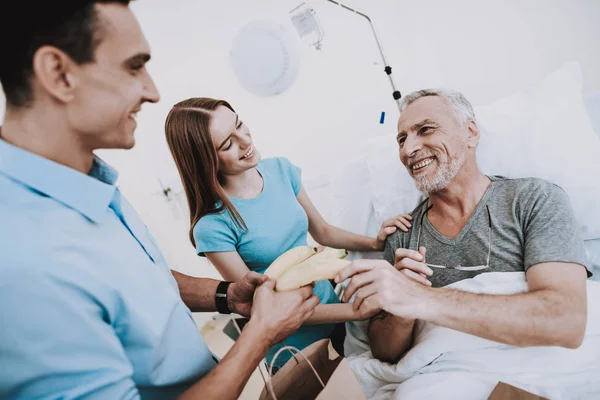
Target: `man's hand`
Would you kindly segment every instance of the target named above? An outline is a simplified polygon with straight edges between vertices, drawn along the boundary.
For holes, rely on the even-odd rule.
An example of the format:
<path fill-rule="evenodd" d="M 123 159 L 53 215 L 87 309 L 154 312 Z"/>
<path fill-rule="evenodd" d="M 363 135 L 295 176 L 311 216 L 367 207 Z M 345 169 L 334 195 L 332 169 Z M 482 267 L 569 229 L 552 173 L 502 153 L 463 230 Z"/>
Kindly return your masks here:
<path fill-rule="evenodd" d="M 418 282 L 431 287 L 431 282 L 427 280 L 427 276 L 431 276 L 433 272 L 425 263 L 426 247 L 421 246 L 418 251 L 400 248 L 395 251 L 395 262 L 394 267 L 408 277 Z"/>
<path fill-rule="evenodd" d="M 273 344 L 280 342 L 296 331 L 306 319 L 313 315 L 315 307 L 319 304 L 319 298 L 313 294 L 313 289 L 312 285 L 305 286 L 297 290 L 285 292 L 274 292 L 275 280 L 269 280 L 257 289 L 252 310 L 250 322 L 256 324 L 263 330 L 265 336 L 268 337 Z"/>
<path fill-rule="evenodd" d="M 268 280 L 268 276 L 254 272 L 249 272 L 238 282 L 230 284 L 227 292 L 228 305 L 230 310 L 245 317 L 250 317 L 253 302 L 253 298 L 256 288 Z"/>
<path fill-rule="evenodd" d="M 413 218 L 408 214 L 402 214 L 397 217 L 389 220 L 384 221 L 379 231 L 376 239 L 377 241 L 377 250 L 382 251 L 384 247 L 387 237 L 395 232 L 399 229 L 403 231 L 403 232 L 407 232 L 412 226 L 410 222 Z"/>
<path fill-rule="evenodd" d="M 419 275 L 410 278 L 404 273 L 400 272 L 386 261 L 378 260 L 363 260 L 355 260 L 351 265 L 347 267 L 336 277 L 336 281 L 341 281 L 352 278 L 344 292 L 343 301 L 347 301 L 356 294 L 353 304 L 354 309 L 361 313 L 368 314 L 377 310 L 383 310 L 391 314 L 408 319 L 416 319 L 425 308 L 425 300 L 428 290 L 424 284 L 416 282 L 420 278 L 425 279 Z"/>

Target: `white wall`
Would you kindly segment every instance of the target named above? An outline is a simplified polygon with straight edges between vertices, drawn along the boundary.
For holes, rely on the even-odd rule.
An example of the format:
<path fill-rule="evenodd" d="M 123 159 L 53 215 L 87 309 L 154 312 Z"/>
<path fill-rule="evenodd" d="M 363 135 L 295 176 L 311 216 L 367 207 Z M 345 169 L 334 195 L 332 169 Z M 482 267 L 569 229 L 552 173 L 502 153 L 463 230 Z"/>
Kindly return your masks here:
<path fill-rule="evenodd" d="M 397 113 L 372 35 L 366 21 L 323 0 L 311 0 L 326 30 L 322 52 L 303 46 L 298 79 L 288 91 L 275 97 L 261 98 L 245 92 L 235 79 L 228 58 L 231 42 L 238 29 L 253 19 L 272 19 L 285 23 L 293 30 L 286 14 L 301 0 L 141 0 L 132 4 L 153 49 L 153 59 L 149 66 L 163 97 L 160 104 L 146 105 L 139 118 L 136 149 L 128 152 L 100 152 L 102 156 L 121 170 L 120 185 L 155 235 L 174 267 L 191 274 L 217 277 L 216 273 L 196 256 L 188 240 L 186 217 L 175 218 L 174 203 L 166 203 L 159 193 L 158 178 L 174 188 L 179 187 L 178 177 L 165 142 L 163 129 L 165 116 L 174 103 L 190 96 L 210 96 L 229 100 L 253 132 L 256 144 L 264 156 L 285 155 L 302 167 L 309 187 L 324 180 L 345 160 L 360 155 L 360 141 L 370 136 L 393 132 Z M 398 87 L 404 93 L 424 87 L 445 86 L 461 90 L 476 105 L 484 104 L 534 83 L 566 61 L 577 60 L 582 64 L 585 91 L 600 90 L 600 0 L 507 0 L 503 1 L 445 0 L 402 1 L 396 0 L 355 0 L 347 2 L 371 15 L 376 24 Z M 312 193 L 325 216 L 331 214 L 326 192 L 314 188 Z M 378 125 L 381 110 L 387 113 L 386 125 Z M 179 195 L 179 207 L 185 210 L 185 200 Z"/>

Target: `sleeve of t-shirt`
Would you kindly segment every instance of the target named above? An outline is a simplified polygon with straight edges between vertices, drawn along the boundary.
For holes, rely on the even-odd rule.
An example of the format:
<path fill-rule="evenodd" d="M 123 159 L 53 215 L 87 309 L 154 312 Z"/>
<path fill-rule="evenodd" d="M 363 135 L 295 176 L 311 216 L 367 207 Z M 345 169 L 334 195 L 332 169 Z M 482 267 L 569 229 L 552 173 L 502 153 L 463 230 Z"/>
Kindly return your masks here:
<path fill-rule="evenodd" d="M 524 266 L 526 271 L 533 265 L 546 262 L 563 262 L 584 265 L 587 269 L 587 263 L 584 245 L 568 196 L 563 189 L 555 185 L 547 183 L 536 188 L 525 206 L 527 211 L 526 218 L 524 222 Z"/>
<path fill-rule="evenodd" d="M 201 218 L 196 224 L 193 231 L 196 244 L 196 250 L 198 255 L 203 256 L 208 252 L 226 252 L 237 251 L 236 246 L 237 240 L 236 235 L 230 224 L 224 219 L 222 214 L 209 214 Z"/>
<path fill-rule="evenodd" d="M 31 266 L 3 266 L 0 270 L 0 336 L 0 353 L 4 367 L 0 379 L 0 398 L 79 398 L 102 399 L 139 399 L 140 395 L 133 380 L 133 368 L 117 335 L 106 314 L 104 300 L 92 294 L 93 290 L 83 284 L 93 285 L 100 281 L 93 278 L 74 273 L 55 276 L 53 271 L 41 271 Z M 63 271 L 68 265 L 57 265 L 54 271 Z"/>
<path fill-rule="evenodd" d="M 301 169 L 297 166 L 293 164 L 286 158 L 280 158 L 284 170 L 290 180 L 293 189 L 296 196 L 298 195 L 300 191 L 302 186 L 301 177 Z"/>
<path fill-rule="evenodd" d="M 404 236 L 402 231 L 398 230 L 392 234 L 387 237 L 384 248 L 383 255 L 383 260 L 387 261 L 394 266 L 395 260 L 395 251 L 400 248 L 403 248 L 403 240 Z"/>

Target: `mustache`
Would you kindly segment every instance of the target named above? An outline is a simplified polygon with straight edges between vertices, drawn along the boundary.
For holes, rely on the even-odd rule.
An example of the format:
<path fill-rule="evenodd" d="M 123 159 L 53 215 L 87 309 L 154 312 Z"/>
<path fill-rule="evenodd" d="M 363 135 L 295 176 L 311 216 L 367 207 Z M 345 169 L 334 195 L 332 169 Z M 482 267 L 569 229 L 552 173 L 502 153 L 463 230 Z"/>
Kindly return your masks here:
<path fill-rule="evenodd" d="M 413 165 L 419 161 L 428 158 L 433 157 L 437 158 L 435 154 L 432 152 L 428 152 L 424 153 L 419 153 L 415 155 L 408 158 L 407 160 L 407 164 L 409 167 Z"/>

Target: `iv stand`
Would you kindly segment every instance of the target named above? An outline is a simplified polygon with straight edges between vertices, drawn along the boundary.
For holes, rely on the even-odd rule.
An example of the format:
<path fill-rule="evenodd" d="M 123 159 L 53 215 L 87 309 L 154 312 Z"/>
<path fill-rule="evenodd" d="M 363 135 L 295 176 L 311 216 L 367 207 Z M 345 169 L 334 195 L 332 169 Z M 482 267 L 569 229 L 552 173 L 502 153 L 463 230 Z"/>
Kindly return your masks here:
<path fill-rule="evenodd" d="M 380 54 L 383 60 L 385 66 L 384 70 L 388 77 L 393 90 L 393 96 L 399 108 L 400 104 L 401 93 L 396 88 L 394 81 L 392 77 L 392 68 L 388 64 L 384 53 L 376 30 L 374 24 L 369 16 L 362 12 L 358 10 L 348 6 L 341 2 L 333 0 L 326 0 L 337 5 L 344 9 L 351 11 L 367 19 L 370 25 L 377 43 Z"/>

